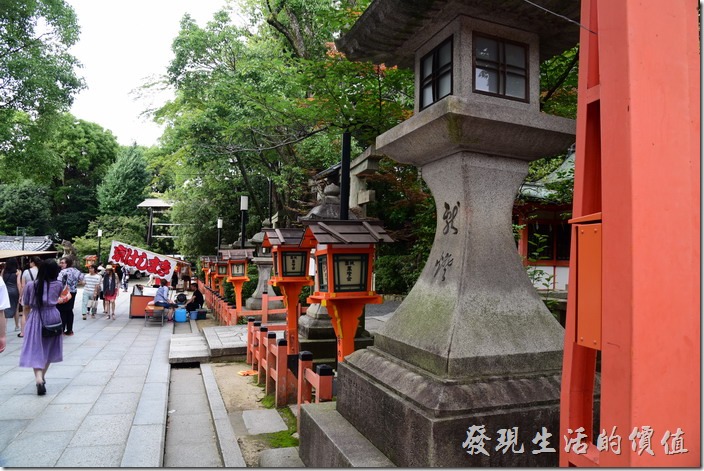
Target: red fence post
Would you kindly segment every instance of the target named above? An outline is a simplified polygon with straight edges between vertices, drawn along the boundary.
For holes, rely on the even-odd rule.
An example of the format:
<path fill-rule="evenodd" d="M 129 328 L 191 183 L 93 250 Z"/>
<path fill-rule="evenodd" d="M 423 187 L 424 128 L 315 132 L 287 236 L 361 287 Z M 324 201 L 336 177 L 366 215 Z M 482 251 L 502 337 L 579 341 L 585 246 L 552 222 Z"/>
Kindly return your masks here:
<path fill-rule="evenodd" d="M 274 390 L 276 379 L 276 369 L 275 371 L 276 363 L 275 351 L 276 333 L 274 332 L 268 332 L 267 334 L 265 356 L 266 360 L 265 365 L 265 394 L 267 395 Z"/>
<path fill-rule="evenodd" d="M 246 363 L 251 365 L 253 356 L 254 335 L 255 327 L 259 327 L 261 324 L 256 321 L 254 317 L 249 317 L 247 327 L 247 338 L 246 359 Z"/>
<path fill-rule="evenodd" d="M 283 338 L 277 341 L 275 349 L 276 351 L 276 385 L 275 404 L 277 408 L 286 405 L 288 402 L 288 376 L 287 353 L 287 340 Z"/>
<path fill-rule="evenodd" d="M 305 372 L 312 368 L 312 364 L 313 356 L 311 352 L 307 351 L 303 351 L 299 353 L 298 370 L 298 380 L 297 403 L 298 407 L 297 412 L 297 431 L 300 432 L 300 426 L 301 404 L 309 403 L 311 398 L 311 385 L 305 380 Z"/>

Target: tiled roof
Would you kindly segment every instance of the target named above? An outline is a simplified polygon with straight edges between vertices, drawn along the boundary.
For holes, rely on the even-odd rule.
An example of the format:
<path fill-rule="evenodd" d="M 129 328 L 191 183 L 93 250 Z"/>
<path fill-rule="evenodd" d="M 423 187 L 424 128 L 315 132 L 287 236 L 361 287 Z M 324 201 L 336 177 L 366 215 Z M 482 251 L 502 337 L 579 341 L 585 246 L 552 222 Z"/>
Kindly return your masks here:
<path fill-rule="evenodd" d="M 14 236 L 0 235 L 0 250 L 14 250 L 37 251 L 44 251 L 53 249 L 54 244 L 52 240 L 49 236 Z"/>
<path fill-rule="evenodd" d="M 379 222 L 375 221 L 348 220 L 344 221 L 340 220 L 315 221 L 302 221 L 307 228 L 305 236 L 308 238 L 312 236 L 321 244 L 364 244 L 384 242 L 393 242 L 393 240 Z"/>
<path fill-rule="evenodd" d="M 250 259 L 253 257 L 254 249 L 224 249 L 219 251 L 220 258 L 224 260 L 233 259 Z"/>

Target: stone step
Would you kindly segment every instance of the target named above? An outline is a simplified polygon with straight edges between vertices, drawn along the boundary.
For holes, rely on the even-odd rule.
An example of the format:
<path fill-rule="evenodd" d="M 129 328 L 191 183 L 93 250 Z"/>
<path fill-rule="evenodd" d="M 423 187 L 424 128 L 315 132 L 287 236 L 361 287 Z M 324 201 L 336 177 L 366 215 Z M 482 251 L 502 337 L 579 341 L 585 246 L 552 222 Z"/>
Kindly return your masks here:
<path fill-rule="evenodd" d="M 300 430 L 300 441 L 299 446 L 300 456 L 304 464 L 309 463 L 315 463 L 315 467 L 326 468 L 351 467 L 396 467 L 393 463 L 340 414 L 336 411 L 336 401 L 317 404 L 307 404 L 301 406 Z"/>
<path fill-rule="evenodd" d="M 169 348 L 169 364 L 184 363 L 206 363 L 210 361 L 210 352 L 204 336 L 200 333 L 189 333 L 185 334 L 173 334 L 171 340 Z"/>

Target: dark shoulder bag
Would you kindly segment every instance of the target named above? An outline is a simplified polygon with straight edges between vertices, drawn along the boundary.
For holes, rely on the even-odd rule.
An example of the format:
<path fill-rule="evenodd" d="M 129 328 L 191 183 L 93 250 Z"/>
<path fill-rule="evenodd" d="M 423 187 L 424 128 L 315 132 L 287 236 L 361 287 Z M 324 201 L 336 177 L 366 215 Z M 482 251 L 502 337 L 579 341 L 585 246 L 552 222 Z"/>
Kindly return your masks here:
<path fill-rule="evenodd" d="M 62 321 L 54 324 L 45 324 L 43 320 L 43 316 L 41 314 L 39 310 L 37 310 L 37 315 L 39 316 L 40 322 L 42 326 L 42 337 L 54 337 L 62 335 L 63 331 L 63 326 Z M 47 284 L 47 293 L 48 291 L 48 282 Z"/>

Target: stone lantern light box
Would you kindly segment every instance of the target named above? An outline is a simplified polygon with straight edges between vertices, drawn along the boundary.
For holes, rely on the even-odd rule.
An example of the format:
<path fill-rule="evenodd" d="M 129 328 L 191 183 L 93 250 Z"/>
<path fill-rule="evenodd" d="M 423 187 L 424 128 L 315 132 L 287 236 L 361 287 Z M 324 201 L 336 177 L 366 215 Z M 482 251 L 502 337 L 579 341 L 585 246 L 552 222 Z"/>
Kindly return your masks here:
<path fill-rule="evenodd" d="M 502 1 L 466 0 L 435 1 L 418 3 L 395 0 L 388 2 L 373 2 L 350 32 L 335 42 L 350 60 L 364 60 L 413 69 L 415 73 L 415 108 L 413 117 L 378 137 L 376 147 L 395 160 L 421 167 L 458 151 L 467 151 L 528 161 L 562 153 L 574 140 L 574 121 L 540 113 L 540 63 L 575 45 L 578 40 L 575 25 L 519 0 Z M 541 6 L 568 17 L 579 17 L 579 2 L 540 0 Z M 392 10 L 395 21 L 384 20 Z"/>

